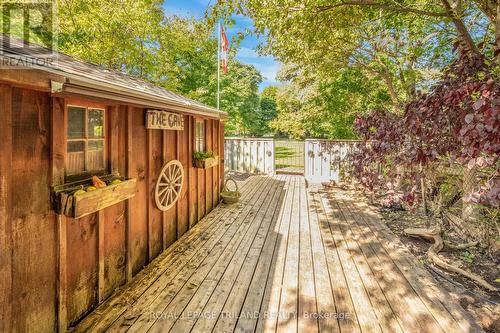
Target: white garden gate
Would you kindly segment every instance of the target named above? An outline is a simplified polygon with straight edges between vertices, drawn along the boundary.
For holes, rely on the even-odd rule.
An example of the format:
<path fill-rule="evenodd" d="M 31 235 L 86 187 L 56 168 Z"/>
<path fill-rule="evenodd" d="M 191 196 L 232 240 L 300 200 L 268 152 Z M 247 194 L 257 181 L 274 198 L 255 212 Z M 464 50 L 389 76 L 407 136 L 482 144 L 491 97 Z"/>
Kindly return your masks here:
<path fill-rule="evenodd" d="M 274 140 L 271 138 L 225 138 L 225 156 L 224 158 L 226 171 L 234 171 L 247 173 L 264 174 L 273 174 L 275 170 L 274 161 Z"/>
<path fill-rule="evenodd" d="M 322 182 L 332 180 L 338 182 L 343 179 L 341 178 L 342 172 L 348 165 L 350 163 L 349 154 L 355 151 L 361 142 L 356 140 L 330 140 L 308 139 L 305 142 L 305 178 L 311 182 Z"/>

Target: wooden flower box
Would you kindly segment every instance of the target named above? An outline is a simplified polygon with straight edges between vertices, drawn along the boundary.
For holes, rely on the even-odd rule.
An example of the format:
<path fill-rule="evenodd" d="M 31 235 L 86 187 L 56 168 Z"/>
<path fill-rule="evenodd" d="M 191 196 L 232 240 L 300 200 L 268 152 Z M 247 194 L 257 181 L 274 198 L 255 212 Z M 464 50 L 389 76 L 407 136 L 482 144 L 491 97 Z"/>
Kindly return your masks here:
<path fill-rule="evenodd" d="M 54 193 L 55 209 L 57 213 L 76 219 L 86 216 L 130 198 L 134 197 L 136 193 L 136 179 L 122 179 L 120 183 L 108 185 L 106 187 L 98 188 L 92 191 L 74 195 L 74 189 L 82 186 L 74 183 L 64 185 L 58 188 L 54 189 Z"/>
<path fill-rule="evenodd" d="M 213 156 L 215 157 L 207 158 L 202 160 L 198 160 L 194 159 L 194 166 L 195 168 L 208 169 L 218 165 L 219 163 L 219 161 L 218 156 Z"/>

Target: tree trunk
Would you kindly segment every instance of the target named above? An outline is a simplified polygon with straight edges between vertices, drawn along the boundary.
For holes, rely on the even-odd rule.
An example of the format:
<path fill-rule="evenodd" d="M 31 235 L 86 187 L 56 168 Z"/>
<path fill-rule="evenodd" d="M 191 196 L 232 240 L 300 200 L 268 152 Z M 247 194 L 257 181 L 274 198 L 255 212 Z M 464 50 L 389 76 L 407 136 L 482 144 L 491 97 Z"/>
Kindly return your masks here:
<path fill-rule="evenodd" d="M 477 181 L 477 170 L 476 166 L 471 169 L 465 166 L 463 174 L 463 191 L 464 195 L 465 195 L 478 189 L 476 187 Z M 462 208 L 462 219 L 465 221 L 477 221 L 479 213 L 477 208 L 475 204 L 470 202 L 466 202 L 466 201 L 462 199 L 463 203 Z"/>
<path fill-rule="evenodd" d="M 426 197 L 426 193 L 425 178 L 424 176 L 422 163 L 420 163 L 420 171 L 421 175 L 420 182 L 421 190 L 422 204 L 425 217 L 426 216 L 428 215 L 428 209 Z M 427 227 L 429 227 L 429 224 L 430 222 L 427 218 Z"/>
<path fill-rule="evenodd" d="M 500 53 L 500 1 L 496 0 L 474 0 L 475 3 L 483 13 L 487 16 L 490 21 L 495 27 L 495 51 Z M 497 53 L 497 61 L 500 61 L 500 54 Z"/>
<path fill-rule="evenodd" d="M 393 80 L 390 74 L 386 69 L 384 69 L 382 75 L 388 89 L 389 94 L 391 99 L 393 108 L 395 112 L 399 112 L 401 110 L 400 103 L 398 95 L 394 86 Z"/>
<path fill-rule="evenodd" d="M 461 15 L 454 10 L 450 4 L 448 0 L 441 0 L 446 12 L 449 14 L 462 41 L 466 45 L 463 45 L 473 53 L 478 56 L 483 56 L 477 48 L 470 34 L 461 18 Z"/>

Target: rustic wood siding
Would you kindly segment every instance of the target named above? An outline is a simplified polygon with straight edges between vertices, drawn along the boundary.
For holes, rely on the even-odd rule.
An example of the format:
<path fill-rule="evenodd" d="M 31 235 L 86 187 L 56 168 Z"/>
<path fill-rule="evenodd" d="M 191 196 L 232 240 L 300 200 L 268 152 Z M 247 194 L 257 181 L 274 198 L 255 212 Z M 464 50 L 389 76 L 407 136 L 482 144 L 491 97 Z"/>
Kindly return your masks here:
<path fill-rule="evenodd" d="M 47 332 L 55 330 L 56 320 L 55 321 L 56 301 L 55 295 L 57 271 L 56 250 L 56 220 L 50 209 L 49 175 L 50 161 L 50 99 L 48 94 L 25 89 L 12 88 L 12 170 L 10 171 L 12 179 L 11 191 L 12 215 L 12 258 L 12 330 L 20 332 Z"/>
<path fill-rule="evenodd" d="M 148 201 L 147 194 L 147 144 L 146 140 L 147 134 L 142 123 L 143 119 L 142 112 L 134 108 L 129 109 L 131 122 L 131 133 L 129 133 L 132 146 L 130 154 L 133 158 L 128 157 L 130 168 L 128 171 L 130 178 L 137 178 L 137 193 L 135 197 L 129 200 L 130 213 L 129 216 L 130 239 L 131 249 L 130 258 L 132 269 L 132 275 L 135 275 L 148 261 L 148 238 L 147 205 Z"/>
<path fill-rule="evenodd" d="M 63 184 L 66 128 L 65 97 L 52 97 L 48 91 L 38 91 L 0 83 L 0 150 L 0 331 L 37 332 L 62 331 L 79 321 L 180 237 L 218 204 L 223 165 L 203 171 L 192 167 L 192 158 L 195 117 L 185 114 L 185 131 L 151 130 L 145 129 L 145 109 L 137 107 L 102 101 L 106 106 L 107 161 L 109 170 L 137 180 L 137 192 L 135 197 L 80 219 L 73 219 L 56 215 L 52 209 L 50 199 L 50 186 Z M 185 173 L 184 183 L 179 200 L 174 207 L 165 212 L 158 211 L 154 199 L 154 190 L 158 175 L 164 164 L 173 159 L 181 160 Z M 223 128 L 217 119 L 205 119 L 206 147 L 222 157 Z"/>
<path fill-rule="evenodd" d="M 162 212 L 156 208 L 154 196 L 155 186 L 158 174 L 159 174 L 163 165 L 162 156 L 162 131 L 160 130 L 142 129 L 147 131 L 147 157 L 147 184 L 146 193 L 139 193 L 138 196 L 147 196 L 148 200 L 147 209 L 148 233 L 149 237 L 149 260 L 155 258 L 158 254 L 162 252 L 163 242 L 163 227 Z"/>
<path fill-rule="evenodd" d="M 160 161 L 159 168 L 155 172 L 154 184 L 156 184 L 158 176 L 162 168 L 167 162 L 178 158 L 177 151 L 178 151 L 177 144 L 177 131 L 168 130 L 166 131 L 155 131 L 163 135 L 163 144 L 160 143 L 158 147 L 163 148 L 163 157 Z M 171 245 L 177 238 L 177 209 L 178 201 L 177 203 L 167 211 L 162 213 L 163 225 L 163 249 L 164 249 Z M 153 188 L 153 194 L 154 192 L 154 186 Z"/>
<path fill-rule="evenodd" d="M 185 130 L 176 133 L 178 142 L 177 143 L 177 153 L 178 159 L 182 164 L 185 172 L 184 176 L 185 178 L 183 187 L 181 191 L 180 197 L 177 203 L 177 238 L 181 237 L 189 228 L 189 188 L 190 186 L 189 171 L 192 165 L 190 156 L 191 152 L 190 146 L 192 142 L 187 127 L 189 123 L 189 116 L 185 115 L 184 118 Z"/>
<path fill-rule="evenodd" d="M 101 271 L 104 276 L 102 285 L 100 298 L 104 299 L 108 297 L 112 294 L 113 290 L 122 285 L 126 282 L 126 202 L 121 202 L 104 210 L 103 221 L 99 220 L 99 226 L 102 231 L 101 233 L 104 237 L 101 243 L 103 248 L 100 252 Z M 110 159 L 110 169 L 118 172 L 122 175 L 126 175 L 127 147 L 127 107 L 115 107 L 110 110 L 109 122 L 112 126 L 108 126 L 109 133 L 108 136 L 110 143 L 109 155 Z"/>
<path fill-rule="evenodd" d="M 198 169 L 192 168 L 193 161 L 192 155 L 194 148 L 193 143 L 189 144 L 190 154 L 188 155 L 189 163 L 188 173 L 189 185 L 189 226 L 192 227 L 197 223 L 199 214 L 198 205 L 198 195 L 199 189 L 198 185 L 199 181 L 198 173 Z M 189 128 L 189 138 L 193 141 L 193 136 L 195 132 L 195 122 L 193 117 L 189 117 L 188 130 Z"/>
<path fill-rule="evenodd" d="M 78 219 L 66 219 L 67 241 L 67 281 L 68 285 L 67 294 L 67 308 L 68 322 L 75 323 L 91 308 L 95 307 L 98 303 L 98 219 L 97 213 Z"/>
<path fill-rule="evenodd" d="M 1 116 L 0 127 L 0 225 L 0 331 L 7 332 L 11 330 L 12 318 L 12 216 L 12 198 L 11 194 L 12 186 L 12 88 L 7 85 L 0 85 L 0 112 Z"/>

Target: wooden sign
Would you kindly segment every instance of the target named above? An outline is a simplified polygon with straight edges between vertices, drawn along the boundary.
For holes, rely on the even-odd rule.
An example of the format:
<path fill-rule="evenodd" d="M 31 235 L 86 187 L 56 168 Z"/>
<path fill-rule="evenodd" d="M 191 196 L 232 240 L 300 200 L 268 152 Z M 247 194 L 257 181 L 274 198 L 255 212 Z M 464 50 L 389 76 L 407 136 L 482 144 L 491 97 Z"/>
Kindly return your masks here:
<path fill-rule="evenodd" d="M 184 130 L 184 119 L 183 115 L 164 111 L 156 110 L 148 110 L 146 114 L 146 128 L 151 129 L 156 129 L 179 130 Z"/>

